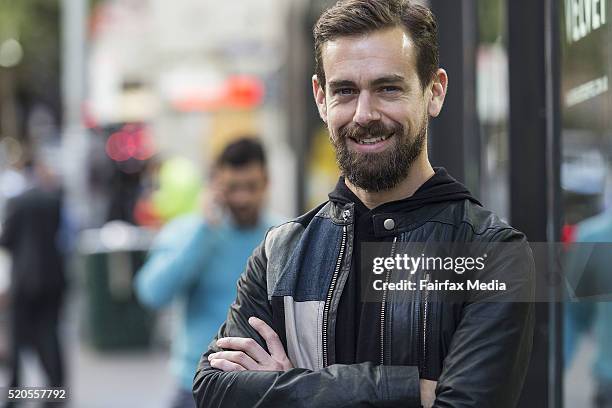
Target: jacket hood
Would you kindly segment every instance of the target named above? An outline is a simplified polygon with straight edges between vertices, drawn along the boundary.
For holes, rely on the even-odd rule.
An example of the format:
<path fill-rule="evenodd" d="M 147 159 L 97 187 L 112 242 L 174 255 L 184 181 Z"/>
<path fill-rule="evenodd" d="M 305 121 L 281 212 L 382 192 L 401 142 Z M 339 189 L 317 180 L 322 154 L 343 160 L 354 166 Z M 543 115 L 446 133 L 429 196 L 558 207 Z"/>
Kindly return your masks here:
<path fill-rule="evenodd" d="M 385 203 L 375 208 L 376 212 L 380 210 L 389 211 L 408 211 L 428 205 L 436 203 L 455 201 L 459 201 L 467 199 L 482 207 L 482 205 L 470 192 L 464 185 L 456 180 L 442 167 L 434 168 L 435 174 L 422 185 L 412 196 L 399 200 Z M 364 208 L 365 206 L 357 196 L 346 186 L 343 175 L 341 176 L 335 188 L 329 195 L 330 201 L 341 204 L 354 203 L 358 206 Z"/>

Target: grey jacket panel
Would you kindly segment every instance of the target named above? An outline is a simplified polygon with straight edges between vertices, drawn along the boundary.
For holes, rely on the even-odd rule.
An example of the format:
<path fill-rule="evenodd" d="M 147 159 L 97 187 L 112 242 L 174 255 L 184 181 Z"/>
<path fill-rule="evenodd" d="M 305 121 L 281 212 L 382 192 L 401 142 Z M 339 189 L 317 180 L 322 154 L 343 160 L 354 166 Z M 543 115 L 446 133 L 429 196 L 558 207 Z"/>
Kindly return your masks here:
<path fill-rule="evenodd" d="M 289 296 L 284 296 L 285 326 L 287 349 L 288 356 L 295 367 L 306 368 L 312 370 L 318 370 L 323 368 L 322 351 L 322 325 L 324 302 L 320 301 L 295 302 L 293 298 Z"/>
<path fill-rule="evenodd" d="M 266 254 L 271 254 L 268 260 L 266 273 L 268 298 L 270 299 L 275 288 L 279 277 L 298 243 L 304 228 L 301 224 L 294 222 L 288 222 L 276 228 L 270 229 L 264 242 Z"/>

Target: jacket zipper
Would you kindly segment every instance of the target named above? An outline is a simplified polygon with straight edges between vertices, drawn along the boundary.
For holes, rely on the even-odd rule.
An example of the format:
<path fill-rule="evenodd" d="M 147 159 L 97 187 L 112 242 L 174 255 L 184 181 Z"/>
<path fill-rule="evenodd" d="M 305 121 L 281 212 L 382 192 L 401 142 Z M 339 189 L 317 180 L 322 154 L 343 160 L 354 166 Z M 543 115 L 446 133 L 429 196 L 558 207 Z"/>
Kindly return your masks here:
<path fill-rule="evenodd" d="M 381 338 L 380 347 L 381 352 L 380 357 L 380 365 L 384 365 L 384 361 L 385 353 L 384 355 L 385 333 L 385 319 L 386 309 L 387 291 L 386 289 L 387 285 L 385 285 L 385 290 L 383 291 L 383 295 L 381 303 L 380 328 L 380 340 Z M 392 245 L 390 257 L 393 257 L 395 254 L 397 239 L 395 236 Z M 385 277 L 385 283 L 388 284 L 390 277 L 390 271 L 388 270 Z"/>
<path fill-rule="evenodd" d="M 427 332 L 428 306 L 428 300 L 429 294 L 426 288 L 423 297 L 423 316 L 422 335 L 421 340 L 422 338 L 422 351 L 421 372 L 422 376 L 426 368 L 427 362 Z M 426 273 L 425 277 L 426 283 L 429 283 L 430 278 L 430 274 Z"/>
<path fill-rule="evenodd" d="M 328 367 L 328 335 L 329 311 L 340 270 L 345 250 L 347 238 L 347 228 L 346 224 L 343 228 L 341 245 L 334 272 L 324 307 L 323 317 L 322 338 L 323 362 L 323 367 Z M 350 214 L 350 210 L 343 210 L 343 217 L 346 222 Z"/>

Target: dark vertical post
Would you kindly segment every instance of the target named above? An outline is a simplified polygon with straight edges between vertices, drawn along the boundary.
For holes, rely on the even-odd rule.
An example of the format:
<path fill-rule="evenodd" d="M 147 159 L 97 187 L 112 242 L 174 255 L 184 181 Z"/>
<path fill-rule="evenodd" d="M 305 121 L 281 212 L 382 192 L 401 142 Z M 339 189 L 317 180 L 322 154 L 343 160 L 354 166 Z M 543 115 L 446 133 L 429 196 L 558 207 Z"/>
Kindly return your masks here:
<path fill-rule="evenodd" d="M 287 88 L 291 137 L 291 143 L 297 154 L 297 181 L 296 185 L 297 203 L 297 213 L 301 214 L 310 209 L 307 205 L 306 183 L 308 159 L 313 137 L 321 122 L 312 92 L 311 78 L 314 73 L 314 41 L 312 33 L 313 26 L 324 10 L 334 4 L 336 0 L 311 0 L 306 2 L 302 1 L 292 1 L 290 21 L 291 31 L 287 71 L 289 70 Z"/>
<path fill-rule="evenodd" d="M 310 79 L 312 65 L 311 36 L 306 28 L 307 24 L 305 16 L 307 11 L 304 2 L 290 2 L 288 21 L 288 40 L 289 45 L 287 63 L 284 69 L 286 79 L 285 100 L 287 107 L 289 131 L 289 142 L 296 154 L 296 178 L 295 193 L 297 198 L 295 212 L 299 214 L 304 213 L 306 184 L 306 159 L 309 146 L 309 126 L 308 113 L 314 103 L 311 96 Z"/>
<path fill-rule="evenodd" d="M 441 115 L 431 121 L 430 150 L 431 162 L 436 166 L 444 166 L 453 176 L 467 185 L 474 194 L 479 195 L 480 175 L 480 144 L 476 114 L 476 58 L 475 53 L 477 38 L 477 17 L 476 0 L 449 1 L 443 0 L 431 0 L 429 5 L 436 16 L 438 23 L 441 65 L 449 74 L 449 89 Z"/>
<path fill-rule="evenodd" d="M 525 233 L 531 242 L 557 241 L 558 237 L 558 169 L 559 165 L 558 132 L 558 119 L 556 73 L 554 38 L 557 24 L 552 1 L 507 0 L 508 18 L 510 97 L 510 212 L 512 225 Z M 519 407 L 553 407 L 562 406 L 558 397 L 558 369 L 554 366 L 559 363 L 556 348 L 559 330 L 559 305 L 540 302 L 536 304 L 536 324 L 532 357 Z M 542 264 L 537 265 L 537 289 L 540 299 L 548 290 L 547 279 L 548 263 L 545 259 Z"/>
<path fill-rule="evenodd" d="M 546 0 L 546 17 L 545 21 L 546 39 L 547 113 L 547 142 L 548 146 L 547 163 L 547 199 L 548 212 L 547 225 L 547 233 L 548 241 L 561 242 L 562 211 L 561 172 L 562 153 L 561 130 L 561 57 L 560 2 L 553 0 Z M 563 371 L 564 367 L 563 354 L 563 304 L 558 302 L 551 302 L 548 306 L 551 324 L 551 328 L 549 332 L 549 384 L 548 388 L 549 402 L 550 407 L 563 407 Z M 559 293 L 562 289 L 555 286 L 550 289 L 552 299 L 562 298 Z M 555 255 L 551 252 L 551 258 Z"/>

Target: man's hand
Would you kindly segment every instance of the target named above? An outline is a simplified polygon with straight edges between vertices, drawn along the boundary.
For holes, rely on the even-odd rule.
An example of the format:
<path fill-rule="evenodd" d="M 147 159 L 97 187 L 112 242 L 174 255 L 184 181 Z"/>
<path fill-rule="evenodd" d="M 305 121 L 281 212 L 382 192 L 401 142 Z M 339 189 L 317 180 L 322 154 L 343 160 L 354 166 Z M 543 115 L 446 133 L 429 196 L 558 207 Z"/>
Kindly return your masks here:
<path fill-rule="evenodd" d="M 427 408 L 431 408 L 435 401 L 436 397 L 435 390 L 438 382 L 434 381 L 421 379 L 420 382 L 420 387 L 421 403 L 422 407 Z"/>
<path fill-rule="evenodd" d="M 269 354 L 253 339 L 249 338 L 231 337 L 221 338 L 217 340 L 217 346 L 226 349 L 230 349 L 233 351 L 223 351 L 210 354 L 208 357 L 211 367 L 219 369 L 226 372 L 231 371 L 242 371 L 246 370 L 263 371 L 285 371 L 294 367 L 286 355 L 282 344 L 277 334 L 263 321 L 255 317 L 250 317 L 249 323 L 264 339 L 271 354 Z"/>
<path fill-rule="evenodd" d="M 222 222 L 225 203 L 223 189 L 220 183 L 218 175 L 214 175 L 211 179 L 209 187 L 202 197 L 203 211 L 204 218 L 209 225 L 216 228 Z"/>

